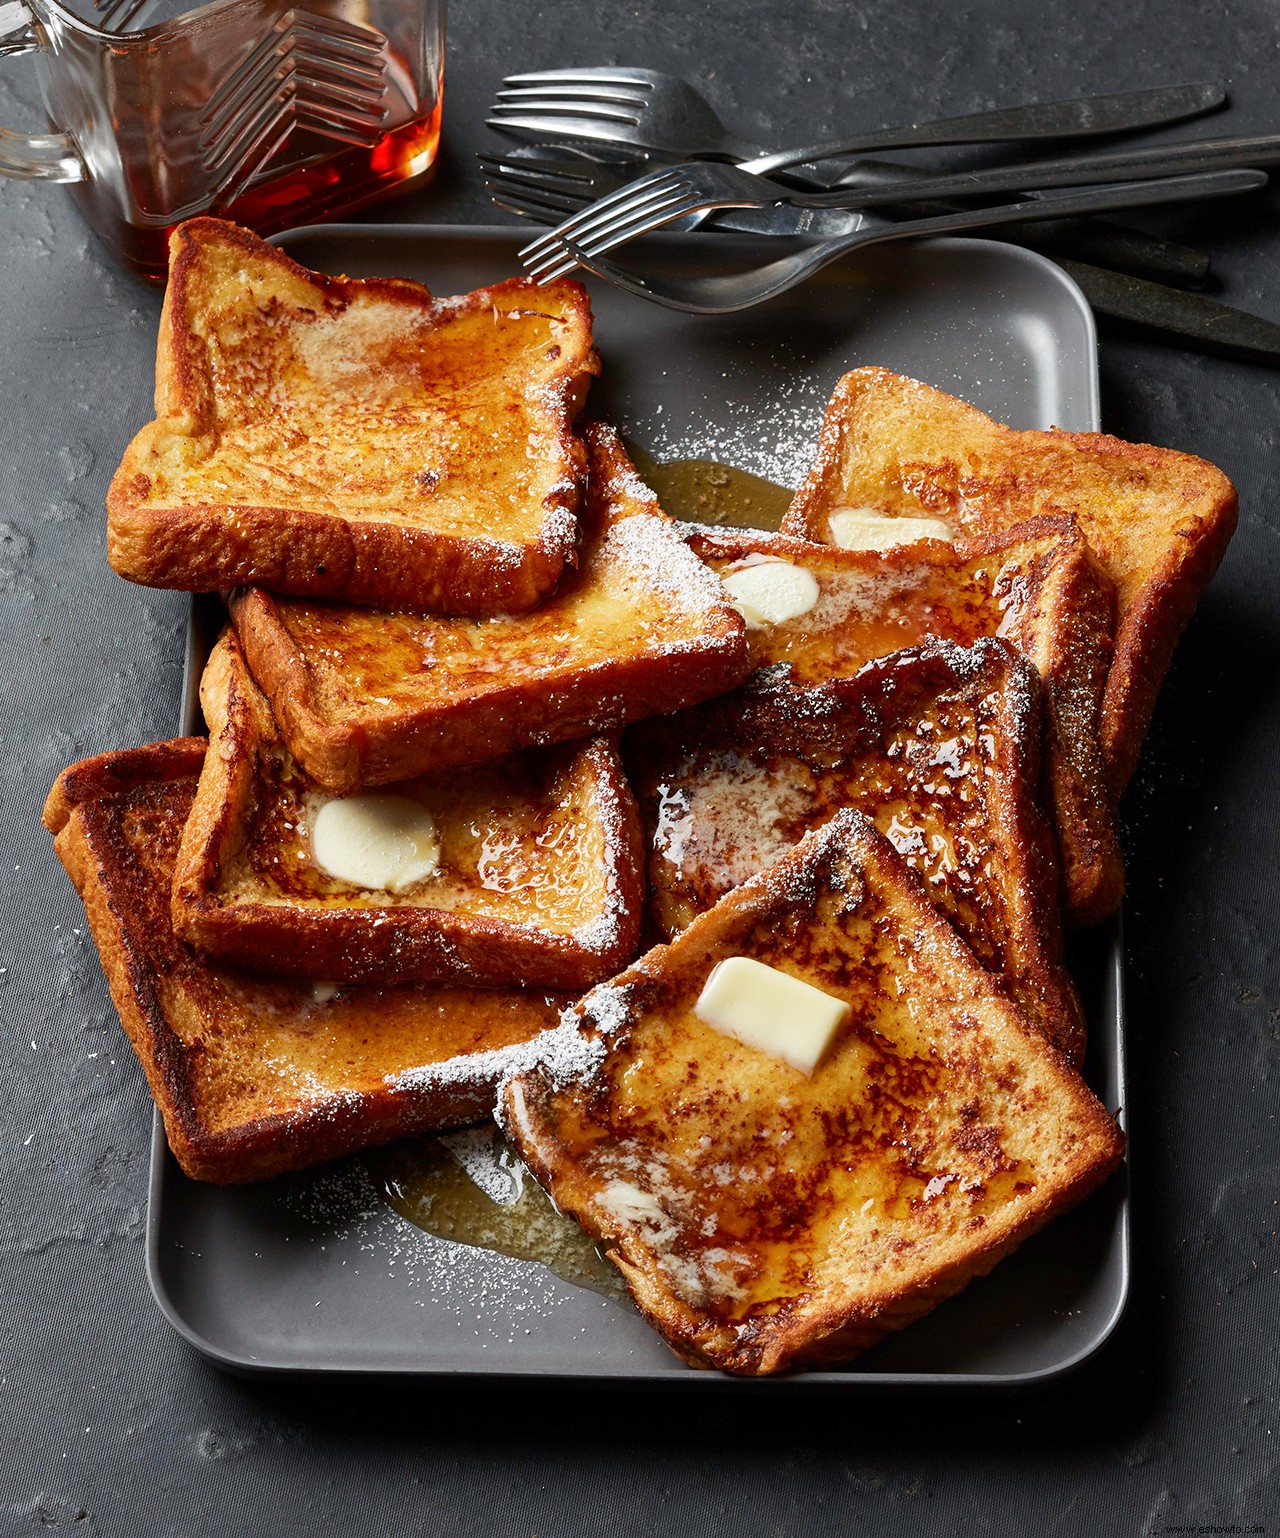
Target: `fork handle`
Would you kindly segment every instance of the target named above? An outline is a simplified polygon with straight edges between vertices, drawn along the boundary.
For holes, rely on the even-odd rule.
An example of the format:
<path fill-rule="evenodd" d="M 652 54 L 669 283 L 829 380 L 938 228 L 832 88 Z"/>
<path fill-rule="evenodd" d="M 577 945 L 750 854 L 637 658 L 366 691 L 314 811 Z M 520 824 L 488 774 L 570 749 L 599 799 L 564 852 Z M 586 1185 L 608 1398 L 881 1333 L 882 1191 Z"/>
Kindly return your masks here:
<path fill-rule="evenodd" d="M 1054 256 L 1058 254 L 1166 283 L 1180 283 L 1196 288 L 1207 280 L 1212 266 L 1204 252 L 1171 240 L 1153 237 L 1106 218 L 1074 218 L 1023 230 L 1012 228 L 1007 238 Z M 926 181 L 938 172 L 892 160 L 860 160 L 839 186 L 888 186 L 891 181 Z M 955 204 L 922 197 L 919 202 L 901 206 L 904 218 L 923 218 L 955 212 Z"/>
<path fill-rule="evenodd" d="M 1212 268 L 1207 254 L 1191 246 L 1149 236 L 1122 224 L 1107 220 L 1076 219 L 1025 230 L 1011 229 L 1008 238 L 1039 249 L 1166 283 L 1199 286 L 1206 281 Z M 939 173 L 920 167 L 881 159 L 863 158 L 833 186 L 874 190 L 894 184 L 927 183 Z M 904 217 L 926 217 L 955 211 L 956 204 L 923 196 L 899 207 Z M 804 192 L 834 189 L 809 180 L 802 166 L 782 174 L 785 181 L 792 181 Z M 715 222 L 727 221 L 724 215 L 712 216 Z"/>
<path fill-rule="evenodd" d="M 1058 102 L 1033 104 L 924 123 L 916 123 L 759 156 L 741 164 L 744 170 L 763 175 L 788 166 L 871 150 L 1016 140 L 1027 138 L 1088 136 L 1176 121 L 1208 111 L 1226 100 L 1220 84 L 1208 82 Z"/>
<path fill-rule="evenodd" d="M 1034 201 L 966 211 L 925 219 L 905 221 L 878 231 L 862 230 L 843 238 L 820 243 L 811 250 L 777 265 L 785 270 L 774 292 L 782 292 L 851 251 L 892 240 L 954 234 L 1011 224 L 1231 195 L 1261 188 L 1268 181 L 1265 171 L 1230 170 L 1140 182 L 1051 192 Z M 753 304 L 772 295 L 765 292 L 754 297 Z"/>

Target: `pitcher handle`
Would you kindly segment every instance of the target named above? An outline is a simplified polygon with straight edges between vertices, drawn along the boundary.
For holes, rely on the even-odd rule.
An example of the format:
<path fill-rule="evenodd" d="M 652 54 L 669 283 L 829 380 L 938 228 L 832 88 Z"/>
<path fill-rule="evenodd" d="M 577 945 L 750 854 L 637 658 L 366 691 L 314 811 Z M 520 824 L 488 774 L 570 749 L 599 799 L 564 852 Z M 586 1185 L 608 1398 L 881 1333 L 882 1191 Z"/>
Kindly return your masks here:
<path fill-rule="evenodd" d="M 89 172 L 72 139 L 63 133 L 27 135 L 0 128 L 0 175 L 18 179 L 71 183 L 85 180 Z M 34 21 L 32 14 L 20 0 L 5 0 L 0 5 L 0 56 L 17 55 L 39 47 L 36 37 L 30 30 Z"/>

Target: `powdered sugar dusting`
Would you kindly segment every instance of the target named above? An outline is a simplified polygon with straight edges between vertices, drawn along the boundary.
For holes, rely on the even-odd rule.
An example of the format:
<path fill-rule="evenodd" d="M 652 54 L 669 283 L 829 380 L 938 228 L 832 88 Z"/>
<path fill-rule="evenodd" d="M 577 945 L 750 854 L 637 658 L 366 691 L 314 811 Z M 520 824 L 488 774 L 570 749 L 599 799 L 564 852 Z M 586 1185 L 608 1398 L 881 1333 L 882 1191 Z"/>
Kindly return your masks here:
<path fill-rule="evenodd" d="M 694 765 L 678 765 L 671 777 L 677 783 L 660 788 L 654 850 L 676 870 L 704 875 L 714 872 L 716 891 L 743 883 L 791 847 L 786 827 L 802 817 L 809 804 L 808 787 L 811 776 L 799 762 L 783 760 L 767 768 L 731 750 L 721 750 Z"/>
<path fill-rule="evenodd" d="M 609 743 L 600 740 L 593 748 L 595 805 L 602 831 L 604 850 L 604 887 L 600 910 L 575 930 L 575 939 L 587 951 L 602 952 L 617 948 L 626 932 L 636 920 L 634 872 L 630 869 L 631 849 L 630 827 L 634 812 L 629 790 L 625 786 L 621 765 Z"/>
<path fill-rule="evenodd" d="M 603 1151 L 593 1162 L 593 1176 L 602 1183 L 592 1199 L 605 1229 L 611 1236 L 630 1235 L 651 1253 L 677 1295 L 692 1305 L 728 1301 L 745 1296 L 744 1277 L 752 1268 L 752 1259 L 745 1251 L 699 1243 L 700 1237 L 717 1229 L 714 1213 L 705 1211 L 696 1193 L 703 1182 L 683 1177 L 667 1154 L 627 1139 Z"/>
<path fill-rule="evenodd" d="M 505 1131 L 508 1127 L 506 1103 L 509 1094 L 516 1106 L 516 1121 L 521 1120 L 523 1101 L 522 1077 L 536 1072 L 547 1089 L 553 1091 L 588 1082 L 598 1071 L 608 1054 L 608 1043 L 635 1021 L 634 985 L 606 981 L 592 990 L 578 1006 L 564 1010 L 558 1026 L 514 1053 L 499 1085 L 495 1119 Z"/>
<path fill-rule="evenodd" d="M 668 603 L 693 611 L 714 607 L 728 609 L 722 588 L 708 567 L 690 550 L 673 525 L 663 516 L 639 513 L 621 521 L 606 536 L 604 548 L 610 556 L 640 573 L 649 589 Z"/>
<path fill-rule="evenodd" d="M 303 1264 L 309 1278 L 327 1263 L 343 1280 L 320 1280 L 314 1324 L 315 1338 L 347 1351 L 353 1342 L 349 1322 L 340 1326 L 340 1344 L 325 1304 L 345 1288 L 358 1287 L 374 1309 L 383 1298 L 393 1313 L 407 1303 L 429 1314 L 431 1335 L 447 1353 L 451 1334 L 473 1349 L 519 1345 L 557 1310 L 580 1308 L 581 1291 L 559 1280 L 542 1263 L 450 1239 L 420 1228 L 387 1204 L 379 1185 L 362 1159 L 353 1157 L 277 1185 L 273 1203 L 280 1220 L 266 1243 L 276 1246 L 276 1264 L 291 1267 Z M 470 1136 L 489 1142 L 490 1130 L 449 1135 L 449 1142 Z M 476 1180 L 479 1169 L 467 1168 L 468 1175 Z M 296 1307 L 297 1288 L 289 1294 Z"/>
<path fill-rule="evenodd" d="M 445 1089 L 482 1089 L 489 1085 L 497 1085 L 506 1074 L 525 1062 L 537 1060 L 538 1044 L 555 1033 L 556 1026 L 526 1042 L 454 1057 L 437 1062 L 417 1066 L 387 1076 L 384 1081 L 387 1088 L 398 1094 L 422 1096 Z"/>
<path fill-rule="evenodd" d="M 579 524 L 576 510 L 578 493 L 574 482 L 561 482 L 551 487 L 544 500 L 540 542 L 543 548 L 559 554 L 567 554 L 572 551 L 578 538 Z M 520 546 L 510 545 L 510 551 L 516 560 L 523 557 Z"/>
<path fill-rule="evenodd" d="M 505 1157 L 497 1156 L 493 1131 L 488 1124 L 440 1135 L 438 1140 L 452 1155 L 469 1179 L 492 1200 L 500 1205 L 509 1205 L 517 1201 L 523 1189 L 526 1172 L 524 1165 L 500 1143 Z"/>
<path fill-rule="evenodd" d="M 508 1130 L 507 1101 L 509 1094 L 517 1103 L 517 1121 L 523 1098 L 522 1078 L 537 1072 L 551 1090 L 586 1081 L 599 1069 L 607 1053 L 606 1043 L 584 1029 L 584 1020 L 575 1008 L 564 1012 L 558 1025 L 529 1043 L 508 1052 L 498 1084 L 494 1118 L 503 1130 Z"/>
<path fill-rule="evenodd" d="M 582 1018 L 594 1027 L 598 1035 L 604 1038 L 616 1037 L 635 1022 L 637 1010 L 636 984 L 632 983 L 607 982 L 599 985 L 588 994 L 581 1004 Z"/>
<path fill-rule="evenodd" d="M 750 386 L 767 379 L 767 405 L 756 388 L 737 395 L 738 381 L 725 375 L 725 394 L 715 402 L 714 424 L 708 411 L 695 412 L 680 422 L 661 404 L 625 423 L 626 434 L 658 460 L 709 459 L 744 470 L 791 489 L 804 480 L 814 456 L 826 398 L 826 383 L 820 373 L 796 370 L 794 354 L 781 342 L 768 354 L 754 358 Z"/>

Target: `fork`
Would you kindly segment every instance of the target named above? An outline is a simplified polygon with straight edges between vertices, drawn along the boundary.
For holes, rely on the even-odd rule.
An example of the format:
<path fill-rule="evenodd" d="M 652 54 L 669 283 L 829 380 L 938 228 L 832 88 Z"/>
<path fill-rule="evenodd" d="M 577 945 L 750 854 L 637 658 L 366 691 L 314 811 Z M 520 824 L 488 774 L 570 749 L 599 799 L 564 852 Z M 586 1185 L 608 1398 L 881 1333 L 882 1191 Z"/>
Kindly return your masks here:
<path fill-rule="evenodd" d="M 1196 351 L 1245 359 L 1274 367 L 1280 363 L 1280 325 L 1166 283 L 1200 283 L 1209 273 L 1208 257 L 1193 248 L 1136 234 L 1107 220 L 1074 219 L 1004 227 L 1005 238 L 1047 253 L 1077 283 L 1097 316 L 1109 318 L 1154 339 Z M 582 207 L 634 177 L 642 163 L 524 158 L 529 151 L 518 149 L 510 160 L 480 156 L 497 175 L 519 177 L 515 186 L 500 179 L 492 197 L 497 206 L 540 223 Z M 739 210 L 694 217 L 672 228 L 687 228 L 707 216 L 717 229 L 729 228 L 769 237 L 849 233 L 861 224 L 857 212 L 817 213 L 776 205 L 767 210 Z M 863 167 L 881 167 L 900 175 L 907 168 L 887 162 L 863 162 Z M 928 204 L 929 213 L 944 211 Z"/>
<path fill-rule="evenodd" d="M 1250 167 L 1280 157 L 1280 135 L 1260 138 L 1191 142 L 1143 151 L 1029 164 L 955 176 L 911 177 L 875 188 L 817 193 L 794 192 L 736 166 L 700 161 L 652 171 L 566 220 L 525 247 L 520 254 L 531 274 L 553 277 L 571 269 L 573 263 L 563 257 L 565 237 L 572 237 L 589 255 L 599 255 L 625 241 L 698 210 L 769 206 L 781 202 L 807 209 L 866 208 L 898 202 L 1012 191 L 1042 193 L 1040 189 L 1062 186 L 1148 180 L 1153 177 Z"/>
<path fill-rule="evenodd" d="M 862 215 L 863 227 L 845 236 L 815 244 L 754 269 L 734 274 L 707 274 L 686 278 L 656 276 L 630 271 L 591 254 L 570 237 L 564 242 L 575 263 L 629 292 L 687 313 L 722 314 L 740 311 L 785 293 L 837 259 L 863 247 L 898 239 L 951 234 L 1034 219 L 1047 219 L 1237 194 L 1262 188 L 1268 181 L 1265 171 L 1235 170 L 1100 187 L 1051 191 L 1036 201 L 961 212 L 899 223 L 870 214 Z"/>
<path fill-rule="evenodd" d="M 710 157 L 746 162 L 748 169 L 762 174 L 811 161 L 873 149 L 1096 135 L 1177 121 L 1212 110 L 1226 99 L 1220 84 L 1202 83 L 1002 109 L 848 136 L 790 150 L 768 152 L 730 133 L 698 90 L 677 77 L 650 70 L 614 67 L 540 72 L 507 77 L 487 120 L 488 127 L 552 139 L 622 145 L 684 159 Z"/>
<path fill-rule="evenodd" d="M 556 223 L 620 189 L 646 171 L 643 161 L 604 162 L 583 156 L 567 159 L 534 157 L 528 149 L 519 149 L 509 157 L 478 156 L 493 203 L 507 212 L 544 224 Z M 1205 253 L 1179 243 L 1147 236 L 1110 221 L 1077 220 L 1011 229 L 1007 237 L 1059 257 L 1102 264 L 1124 272 L 1164 282 L 1195 285 L 1205 283 L 1211 266 Z M 703 226 L 762 234 L 840 235 L 856 227 L 857 214 L 835 210 L 802 212 L 775 205 L 769 210 L 749 209 L 710 211 L 673 222 L 672 228 L 691 229 Z M 929 180 L 931 172 L 885 161 L 869 160 L 859 164 L 872 185 L 911 176 L 918 184 Z M 930 202 L 910 210 L 917 217 L 949 211 Z"/>

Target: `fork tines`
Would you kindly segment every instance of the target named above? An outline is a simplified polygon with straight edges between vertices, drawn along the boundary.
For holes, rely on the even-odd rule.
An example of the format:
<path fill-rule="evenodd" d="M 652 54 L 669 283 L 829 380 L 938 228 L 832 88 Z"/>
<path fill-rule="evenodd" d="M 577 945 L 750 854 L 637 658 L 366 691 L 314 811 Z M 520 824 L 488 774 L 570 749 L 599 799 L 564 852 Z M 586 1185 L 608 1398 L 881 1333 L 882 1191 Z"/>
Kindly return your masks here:
<path fill-rule="evenodd" d="M 611 67 L 587 67 L 517 73 L 504 78 L 503 86 L 558 85 L 562 84 L 581 83 L 636 87 L 646 91 L 653 89 L 652 72 L 621 66 Z"/>
<path fill-rule="evenodd" d="M 504 181 L 512 182 L 538 190 L 546 190 L 552 187 L 579 190 L 593 186 L 590 173 L 578 173 L 570 170 L 562 160 L 554 163 L 532 159 L 523 161 L 477 153 L 476 160 L 488 176 Z"/>
<path fill-rule="evenodd" d="M 612 107 L 597 102 L 570 101 L 561 103 L 539 96 L 537 104 L 538 117 L 565 117 L 564 131 L 573 133 L 573 124 L 609 122 L 634 126 L 639 122 L 638 111 Z M 485 124 L 492 127 L 524 126 L 522 116 L 527 102 L 506 100 L 512 93 L 501 92 L 491 109 Z"/>
<path fill-rule="evenodd" d="M 495 111 L 508 104 L 518 107 L 526 105 L 532 100 L 546 110 L 580 111 L 584 104 L 597 108 L 600 114 L 622 121 L 636 121 L 644 102 L 643 96 L 634 89 L 603 85 L 565 83 L 551 87 L 551 95 L 545 86 L 512 87 L 499 90 L 495 98 Z M 637 109 L 628 113 L 610 111 L 609 103 Z"/>
<path fill-rule="evenodd" d="M 592 181 L 590 175 L 578 175 L 559 162 L 554 166 L 536 161 L 521 162 L 478 153 L 477 160 L 485 175 L 485 183 L 495 204 L 522 217 L 550 215 L 557 219 L 576 212 L 592 200 Z"/>
<path fill-rule="evenodd" d="M 588 69 L 551 70 L 506 76 L 485 123 L 497 129 L 525 128 L 540 132 L 547 117 L 562 119 L 558 128 L 568 136 L 579 130 L 589 139 L 600 123 L 637 127 L 653 85 L 643 72 L 619 68 L 615 71 Z M 527 115 L 530 108 L 541 122 L 530 120 Z"/>
<path fill-rule="evenodd" d="M 561 243 L 564 236 L 572 236 L 576 241 L 588 242 L 592 255 L 607 250 L 636 234 L 688 212 L 689 188 L 680 168 L 653 171 L 582 210 L 525 247 L 518 253 L 527 271 L 542 283 L 565 275 L 578 265 L 578 259 Z"/>

